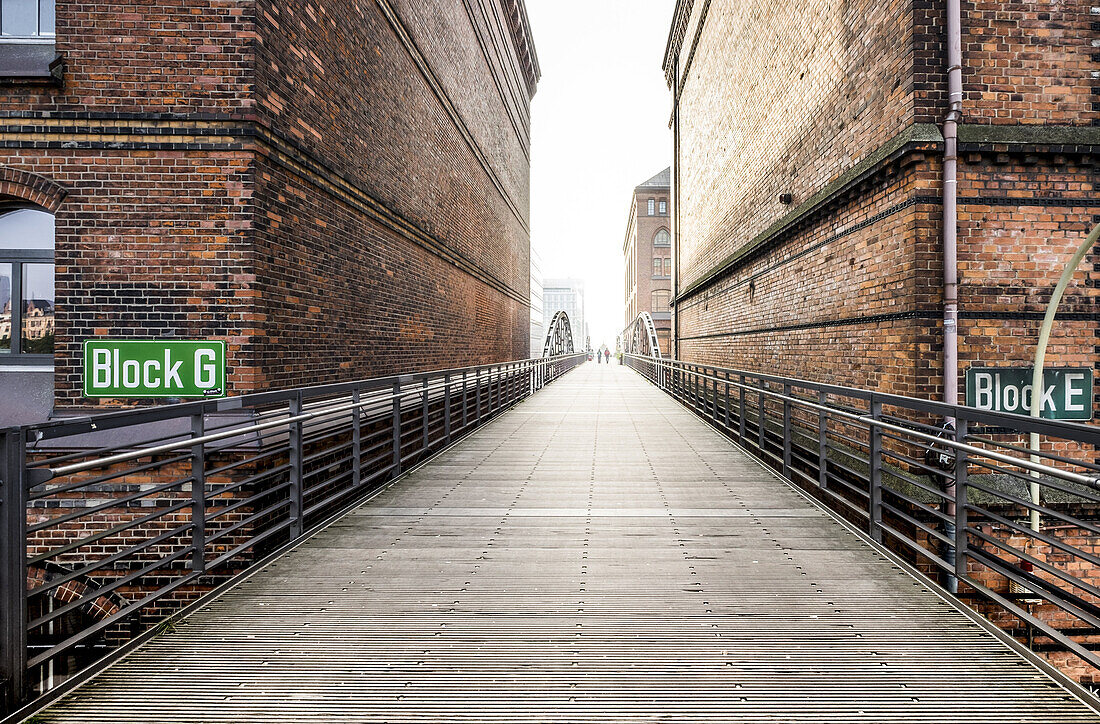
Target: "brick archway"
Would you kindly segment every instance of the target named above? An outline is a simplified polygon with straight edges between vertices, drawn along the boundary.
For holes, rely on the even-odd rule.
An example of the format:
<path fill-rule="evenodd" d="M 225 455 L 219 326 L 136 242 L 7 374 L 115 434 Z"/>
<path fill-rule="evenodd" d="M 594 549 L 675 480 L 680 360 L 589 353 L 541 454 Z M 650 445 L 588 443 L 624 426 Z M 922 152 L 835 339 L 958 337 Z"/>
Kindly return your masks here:
<path fill-rule="evenodd" d="M 52 213 L 56 213 L 68 192 L 63 186 L 45 176 L 0 165 L 0 197 L 8 197 L 23 200 L 37 205 Z"/>

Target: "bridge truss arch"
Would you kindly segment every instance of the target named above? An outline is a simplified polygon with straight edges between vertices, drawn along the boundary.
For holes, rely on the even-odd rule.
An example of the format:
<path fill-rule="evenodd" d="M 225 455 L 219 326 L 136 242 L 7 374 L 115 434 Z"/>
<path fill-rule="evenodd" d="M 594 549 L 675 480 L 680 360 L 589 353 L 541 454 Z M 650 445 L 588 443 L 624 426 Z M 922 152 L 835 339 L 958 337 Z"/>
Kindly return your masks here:
<path fill-rule="evenodd" d="M 543 359 L 574 353 L 574 344 L 570 321 L 566 311 L 557 311 L 554 316 L 547 331 L 542 354 Z"/>
<path fill-rule="evenodd" d="M 625 352 L 640 356 L 662 358 L 661 349 L 654 322 L 649 312 L 642 311 L 624 335 Z"/>

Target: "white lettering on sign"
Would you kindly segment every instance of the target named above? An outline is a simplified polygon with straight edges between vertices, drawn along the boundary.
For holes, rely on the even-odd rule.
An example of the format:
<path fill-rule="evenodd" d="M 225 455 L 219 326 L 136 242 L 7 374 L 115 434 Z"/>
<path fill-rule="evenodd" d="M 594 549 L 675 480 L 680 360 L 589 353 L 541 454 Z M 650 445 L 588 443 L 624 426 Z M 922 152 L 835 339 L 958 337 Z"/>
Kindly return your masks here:
<path fill-rule="evenodd" d="M 1032 405 L 1032 385 L 1028 384 L 1021 387 L 1011 384 L 1003 384 L 1001 373 L 977 372 L 974 377 L 975 406 L 980 409 L 987 410 L 1025 413 L 1030 412 Z M 1054 411 L 1056 386 L 1052 384 L 1044 390 L 1041 401 L 1042 411 Z M 1067 385 L 1065 397 L 1068 410 L 1080 411 L 1084 409 L 1083 404 L 1077 403 L 1075 407 L 1069 407 L 1071 398 L 1083 396 L 1083 390 L 1074 390 Z M 1085 375 L 1077 373 L 1066 375 L 1067 383 L 1072 379 L 1083 380 Z"/>
<path fill-rule="evenodd" d="M 1083 402 L 1074 402 L 1074 398 L 1080 397 L 1084 399 L 1085 391 L 1083 388 L 1074 388 L 1073 382 L 1086 379 L 1083 373 L 1076 372 L 1066 374 L 1066 385 L 1064 402 L 1066 411 L 1073 412 L 1080 412 L 1086 410 Z"/>
<path fill-rule="evenodd" d="M 160 363 L 155 360 L 146 360 L 143 370 L 144 373 L 143 382 L 146 388 L 151 388 L 159 386 L 160 380 L 158 373 L 160 369 Z"/>
<path fill-rule="evenodd" d="M 183 365 L 181 360 L 172 365 L 171 356 L 171 351 L 166 349 L 164 355 L 164 365 L 165 369 L 164 388 L 168 389 L 172 387 L 174 382 L 174 386 L 178 388 L 182 388 L 183 384 L 179 374 L 179 368 Z"/>
<path fill-rule="evenodd" d="M 204 349 L 200 349 L 195 352 L 194 358 L 195 372 L 195 386 L 202 389 L 208 389 L 213 387 L 216 383 L 216 375 L 217 369 L 214 363 L 216 356 L 214 350 Z"/>
<path fill-rule="evenodd" d="M 96 349 L 93 355 L 93 363 L 92 388 L 106 388 L 111 386 L 111 375 L 112 367 L 110 350 L 104 349 Z"/>

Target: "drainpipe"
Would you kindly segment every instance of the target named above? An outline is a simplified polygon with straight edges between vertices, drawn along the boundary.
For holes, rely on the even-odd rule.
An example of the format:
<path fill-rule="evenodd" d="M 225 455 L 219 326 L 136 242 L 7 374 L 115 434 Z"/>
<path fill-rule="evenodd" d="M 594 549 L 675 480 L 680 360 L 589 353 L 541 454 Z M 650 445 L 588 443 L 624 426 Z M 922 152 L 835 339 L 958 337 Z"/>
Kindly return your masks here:
<path fill-rule="evenodd" d="M 943 129 L 944 142 L 943 175 L 943 252 L 944 298 L 943 322 L 944 338 L 943 367 L 944 403 L 954 406 L 958 404 L 958 335 L 957 194 L 958 177 L 957 168 L 958 125 L 962 118 L 962 101 L 961 0 L 946 0 L 946 19 L 947 73 L 949 106 Z M 945 534 L 954 542 L 956 535 L 953 522 L 955 511 L 955 502 L 947 502 L 945 512 L 952 522 L 945 522 Z M 947 581 L 949 592 L 957 593 L 957 579 L 951 575 Z M 953 499 L 956 493 L 953 479 L 944 492 Z M 945 550 L 947 561 L 954 558 L 954 545 Z M 946 422 L 953 425 L 954 419 L 949 417 Z"/>

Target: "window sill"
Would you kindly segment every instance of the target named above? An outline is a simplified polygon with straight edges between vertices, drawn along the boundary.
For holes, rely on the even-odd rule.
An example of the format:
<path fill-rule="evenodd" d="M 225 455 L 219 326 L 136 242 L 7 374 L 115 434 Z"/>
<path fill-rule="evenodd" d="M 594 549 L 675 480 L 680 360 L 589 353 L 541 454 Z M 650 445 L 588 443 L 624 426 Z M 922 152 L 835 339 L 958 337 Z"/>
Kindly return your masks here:
<path fill-rule="evenodd" d="M 9 42 L 0 44 L 0 84 L 8 85 L 17 84 L 61 84 L 64 67 L 63 56 L 57 52 L 54 42 L 29 41 L 23 42 Z"/>

